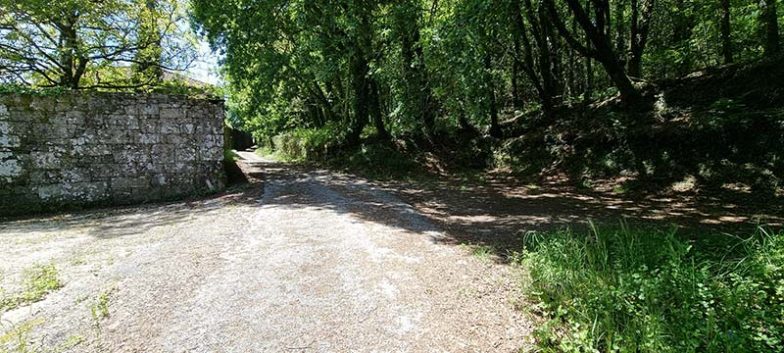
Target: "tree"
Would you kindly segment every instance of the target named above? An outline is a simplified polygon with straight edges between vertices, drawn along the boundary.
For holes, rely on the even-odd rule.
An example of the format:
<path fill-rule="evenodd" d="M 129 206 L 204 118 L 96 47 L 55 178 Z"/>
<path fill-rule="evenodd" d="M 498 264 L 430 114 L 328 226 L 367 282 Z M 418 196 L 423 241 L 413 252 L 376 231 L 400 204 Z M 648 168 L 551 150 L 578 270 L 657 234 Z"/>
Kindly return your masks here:
<path fill-rule="evenodd" d="M 369 57 L 372 50 L 372 26 L 371 12 L 373 11 L 372 0 L 355 0 L 350 2 L 346 7 L 349 21 L 351 21 L 353 30 L 348 32 L 350 47 L 350 74 L 354 97 L 354 117 L 347 136 L 347 144 L 354 145 L 358 143 L 361 132 L 367 124 L 371 108 L 371 89 L 373 85 L 370 77 Z M 372 103 L 378 104 L 377 100 Z"/>
<path fill-rule="evenodd" d="M 628 64 L 628 74 L 633 77 L 642 78 L 642 57 L 644 49 L 647 43 L 652 15 L 654 7 L 654 0 L 630 0 L 631 4 L 631 20 L 630 31 L 631 35 Z"/>
<path fill-rule="evenodd" d="M 421 12 L 418 1 L 406 0 L 398 3 L 393 7 L 394 25 L 394 33 L 399 38 L 405 91 L 404 96 L 409 113 L 420 116 L 426 135 L 433 136 L 435 125 L 434 99 L 431 91 L 421 38 Z"/>
<path fill-rule="evenodd" d="M 774 22 L 758 15 L 759 5 L 725 0 L 406 0 L 394 1 L 358 0 L 237 0 L 226 2 L 191 0 L 194 20 L 215 48 L 225 55 L 223 71 L 231 93 L 229 105 L 264 142 L 276 137 L 315 139 L 322 148 L 327 135 L 328 144 L 360 145 L 365 132 L 374 131 L 382 138 L 432 137 L 438 132 L 454 128 L 506 138 L 516 133 L 544 128 L 561 120 L 558 113 L 579 101 L 587 104 L 616 90 L 627 108 L 646 109 L 635 80 L 674 78 L 724 62 L 753 60 L 763 56 L 759 44 L 773 36 L 752 28 L 771 28 Z M 776 5 L 766 0 L 767 10 Z M 520 128 L 510 126 L 522 121 Z M 441 139 L 428 139 L 435 144 Z"/>
<path fill-rule="evenodd" d="M 759 0 L 760 8 L 760 21 L 762 25 L 763 37 L 763 44 L 766 56 L 776 56 L 780 51 L 780 39 L 778 25 L 778 17 L 776 0 Z"/>
<path fill-rule="evenodd" d="M 570 47 L 586 57 L 595 59 L 602 65 L 620 94 L 621 99 L 625 102 L 633 104 L 639 100 L 640 94 L 632 83 L 623 66 L 618 54 L 613 50 L 606 25 L 609 11 L 608 0 L 601 0 L 593 1 L 596 15 L 592 19 L 578 0 L 565 0 L 571 13 L 591 44 L 590 46 L 586 46 L 579 42 L 573 34 L 567 29 L 557 8 L 554 0 L 544 0 L 554 24 Z M 644 48 L 644 42 L 642 42 L 640 48 Z"/>
<path fill-rule="evenodd" d="M 36 81 L 45 86 L 61 86 L 71 88 L 84 88 L 85 75 L 90 71 L 92 78 L 88 87 L 116 87 L 129 85 L 116 78 L 106 81 L 102 74 L 106 68 L 135 64 L 147 67 L 182 69 L 190 64 L 194 56 L 193 46 L 184 37 L 183 33 L 176 23 L 179 9 L 176 1 L 156 1 L 158 8 L 154 11 L 147 11 L 147 16 L 137 16 L 149 9 L 150 1 L 134 1 L 108 0 L 99 2 L 87 0 L 67 0 L 54 2 L 42 0 L 0 0 L 0 69 L 24 82 Z M 160 52 L 154 62 L 142 58 L 147 51 Z M 156 34 L 146 31 L 152 27 L 141 24 L 152 20 L 160 31 Z"/>
<path fill-rule="evenodd" d="M 733 61 L 731 30 L 730 18 L 731 12 L 730 0 L 721 0 L 721 15 L 720 30 L 722 47 L 721 50 L 724 62 L 726 64 L 732 63 Z"/>
<path fill-rule="evenodd" d="M 136 53 L 134 66 L 135 80 L 138 82 L 160 82 L 163 78 L 163 70 L 161 66 L 161 60 L 162 52 L 161 43 L 162 39 L 160 25 L 160 19 L 164 16 L 160 12 L 157 0 L 145 0 L 145 6 L 140 8 L 139 17 L 139 32 L 137 44 L 140 48 Z"/>

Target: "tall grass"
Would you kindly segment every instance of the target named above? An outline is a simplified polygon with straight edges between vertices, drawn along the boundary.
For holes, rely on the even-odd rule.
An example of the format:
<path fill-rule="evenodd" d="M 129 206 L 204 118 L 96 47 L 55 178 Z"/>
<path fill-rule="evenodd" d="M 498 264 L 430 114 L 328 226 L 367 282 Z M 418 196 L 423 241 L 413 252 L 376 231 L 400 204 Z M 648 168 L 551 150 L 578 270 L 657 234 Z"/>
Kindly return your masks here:
<path fill-rule="evenodd" d="M 547 322 L 536 331 L 538 346 L 543 352 L 784 352 L 784 236 L 761 232 L 718 253 L 714 250 L 701 250 L 676 236 L 674 231 L 635 229 L 624 226 L 614 229 L 593 229 L 587 235 L 568 230 L 526 237 L 526 248 L 519 258 L 531 276 L 525 290 Z"/>

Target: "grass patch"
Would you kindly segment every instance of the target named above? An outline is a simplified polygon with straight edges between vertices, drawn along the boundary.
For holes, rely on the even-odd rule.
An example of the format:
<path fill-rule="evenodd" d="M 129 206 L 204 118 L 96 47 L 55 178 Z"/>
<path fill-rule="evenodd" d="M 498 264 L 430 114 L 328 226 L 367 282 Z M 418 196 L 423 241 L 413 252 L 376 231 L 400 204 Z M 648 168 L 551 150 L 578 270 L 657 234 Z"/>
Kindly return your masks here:
<path fill-rule="evenodd" d="M 0 336 L 0 353 L 34 353 L 40 351 L 40 347 L 31 343 L 30 334 L 35 327 L 43 324 L 44 320 L 42 319 L 36 319 L 27 321 L 14 326 Z"/>
<path fill-rule="evenodd" d="M 594 229 L 588 234 L 579 234 L 570 230 L 526 236 L 524 253 L 519 255 L 519 260 L 528 270 L 530 277 L 526 292 L 546 321 L 535 333 L 540 350 L 545 352 L 784 352 L 784 234 L 775 235 L 763 232 L 745 240 L 737 240 L 733 246 L 725 247 L 723 251 L 698 249 L 691 243 L 676 237 L 675 232 L 649 229 L 633 229 L 623 226 L 616 229 Z"/>
<path fill-rule="evenodd" d="M 224 161 L 227 162 L 236 162 L 239 158 L 239 156 L 235 150 L 231 149 L 224 149 L 223 151 L 224 157 Z"/>
<path fill-rule="evenodd" d="M 32 333 L 35 328 L 41 325 L 46 321 L 42 318 L 38 318 L 29 320 L 10 327 L 0 337 L 0 353 L 57 353 L 70 350 L 87 341 L 82 335 L 71 335 L 63 342 L 55 347 L 51 348 L 44 347 L 43 342 L 34 340 Z"/>
<path fill-rule="evenodd" d="M 22 293 L 14 294 L 10 294 L 0 291 L 2 298 L 0 298 L 0 312 L 4 312 L 25 305 L 42 300 L 47 294 L 62 287 L 62 284 L 58 277 L 58 272 L 53 263 L 46 265 L 37 265 L 24 271 L 24 284 L 25 289 Z"/>
<path fill-rule="evenodd" d="M 100 333 L 101 321 L 109 317 L 110 315 L 109 307 L 110 301 L 110 295 L 114 288 L 111 288 L 100 293 L 89 307 L 93 321 L 94 328 L 96 329 L 96 332 Z"/>
<path fill-rule="evenodd" d="M 495 250 L 492 246 L 486 245 L 475 245 L 461 244 L 465 247 L 470 251 L 471 255 L 475 257 L 480 260 L 484 261 L 489 260 L 493 257 Z"/>

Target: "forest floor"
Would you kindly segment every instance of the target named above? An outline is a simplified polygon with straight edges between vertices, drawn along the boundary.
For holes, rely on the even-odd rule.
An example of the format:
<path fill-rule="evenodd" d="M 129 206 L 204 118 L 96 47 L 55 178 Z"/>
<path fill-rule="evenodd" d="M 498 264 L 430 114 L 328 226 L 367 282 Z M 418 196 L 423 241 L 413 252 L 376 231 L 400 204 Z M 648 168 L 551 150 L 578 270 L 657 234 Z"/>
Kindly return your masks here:
<path fill-rule="evenodd" d="M 25 291 L 25 278 L 36 264 L 53 264 L 59 284 L 47 294 L 13 308 L 0 308 L 1 342 L 13 348 L 23 341 L 28 351 L 113 352 L 291 351 L 296 352 L 364 351 L 454 352 L 483 351 L 513 352 L 531 347 L 533 322 L 519 287 L 525 270 L 509 264 L 507 254 L 521 250 L 521 233 L 583 223 L 589 218 L 603 223 L 625 218 L 661 225 L 679 224 L 683 229 L 751 230 L 756 223 L 784 224 L 782 206 L 711 196 L 656 196 L 635 198 L 610 192 L 582 193 L 556 183 L 539 186 L 519 185 L 497 176 L 481 180 L 454 179 L 419 182 L 373 182 L 351 175 L 276 163 L 242 151 L 240 163 L 251 183 L 217 196 L 189 202 L 93 211 L 0 222 L 0 297 Z"/>
<path fill-rule="evenodd" d="M 753 234 L 760 226 L 780 228 L 784 225 L 784 202 L 781 197 L 763 198 L 754 195 L 734 192 L 679 192 L 671 190 L 651 194 L 616 191 L 617 180 L 610 180 L 589 190 L 583 190 L 560 178 L 551 178 L 541 184 L 522 184 L 503 174 L 486 173 L 478 180 L 474 177 L 443 178 L 428 183 L 425 187 L 415 182 L 392 182 L 384 185 L 385 189 L 399 193 L 403 199 L 450 235 L 445 241 L 482 247 L 493 253 L 499 261 L 504 262 L 522 247 L 522 239 L 528 232 L 542 232 L 569 227 L 578 230 L 586 228 L 590 221 L 599 226 L 616 227 L 623 223 L 637 227 L 661 229 L 671 228 L 679 235 L 690 240 L 712 242 L 716 236 L 730 235 L 743 237 Z"/>

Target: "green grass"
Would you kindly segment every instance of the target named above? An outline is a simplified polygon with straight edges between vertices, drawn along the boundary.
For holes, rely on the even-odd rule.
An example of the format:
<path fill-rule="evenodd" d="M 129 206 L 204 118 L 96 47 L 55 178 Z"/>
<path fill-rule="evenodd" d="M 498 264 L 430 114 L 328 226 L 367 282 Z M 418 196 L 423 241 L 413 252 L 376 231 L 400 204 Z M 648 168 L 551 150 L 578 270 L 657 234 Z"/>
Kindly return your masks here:
<path fill-rule="evenodd" d="M 68 351 L 85 342 L 86 340 L 82 335 L 74 335 L 68 336 L 65 341 L 54 347 L 44 347 L 42 340 L 36 340 L 33 336 L 33 331 L 46 321 L 42 318 L 36 318 L 8 327 L 4 327 L 0 326 L 5 332 L 0 335 L 0 353 L 56 353 Z"/>
<path fill-rule="evenodd" d="M 95 303 L 91 308 L 91 312 L 93 317 L 98 319 L 109 318 L 109 292 L 102 292 L 98 297 Z"/>
<path fill-rule="evenodd" d="M 58 272 L 54 264 L 47 265 L 37 265 L 24 271 L 24 283 L 25 291 L 15 294 L 10 294 L 0 291 L 0 313 L 25 305 L 42 300 L 47 294 L 62 287 L 62 284 L 58 277 Z"/>
<path fill-rule="evenodd" d="M 485 261 L 490 260 L 493 256 L 495 250 L 492 246 L 486 245 L 474 245 L 462 244 L 465 248 L 469 250 L 472 256 L 476 257 L 477 259 Z"/>
<path fill-rule="evenodd" d="M 110 299 L 110 295 L 114 288 L 110 288 L 110 289 L 102 291 L 95 299 L 93 303 L 89 307 L 93 321 L 93 325 L 97 332 L 100 332 L 101 322 L 104 319 L 108 318 L 110 315 L 109 307 Z"/>
<path fill-rule="evenodd" d="M 224 149 L 223 154 L 224 152 L 224 161 L 229 162 L 234 162 L 238 160 L 239 159 L 239 155 L 237 154 L 235 150 L 226 148 L 228 149 Z"/>
<path fill-rule="evenodd" d="M 737 240 L 733 246 L 723 248 L 723 252 L 715 249 L 705 250 L 677 237 L 674 232 L 651 229 L 633 229 L 623 226 L 616 229 L 594 229 L 588 234 L 580 234 L 570 230 L 527 236 L 525 250 L 518 259 L 528 271 L 530 279 L 525 286 L 527 295 L 545 321 L 534 333 L 541 352 L 784 352 L 784 234 L 775 235 L 763 232 L 745 240 Z"/>
<path fill-rule="evenodd" d="M 30 320 L 11 327 L 4 333 L 0 334 L 0 353 L 35 353 L 40 352 L 40 348 L 38 345 L 31 343 L 30 335 L 34 328 L 42 324 L 44 320 L 39 318 L 39 319 Z"/>

